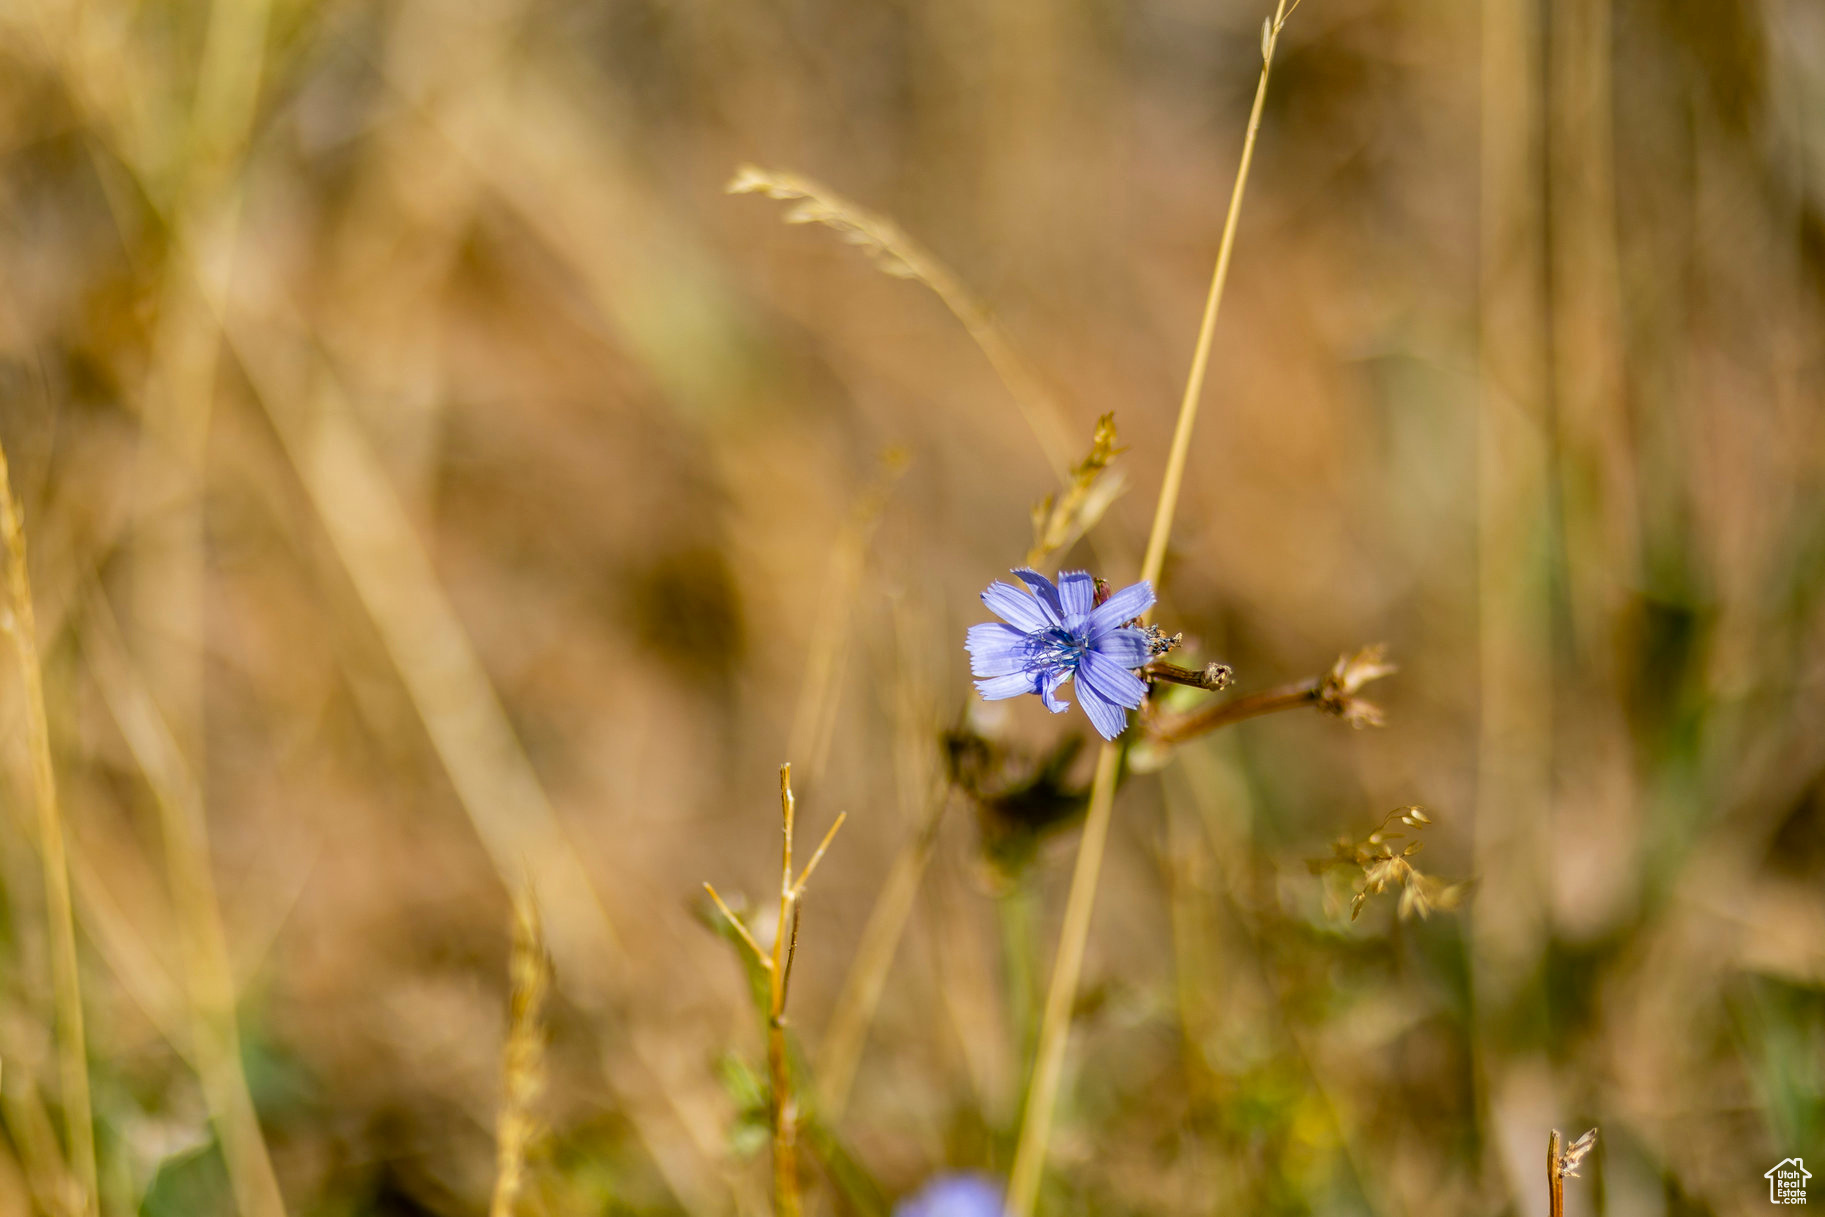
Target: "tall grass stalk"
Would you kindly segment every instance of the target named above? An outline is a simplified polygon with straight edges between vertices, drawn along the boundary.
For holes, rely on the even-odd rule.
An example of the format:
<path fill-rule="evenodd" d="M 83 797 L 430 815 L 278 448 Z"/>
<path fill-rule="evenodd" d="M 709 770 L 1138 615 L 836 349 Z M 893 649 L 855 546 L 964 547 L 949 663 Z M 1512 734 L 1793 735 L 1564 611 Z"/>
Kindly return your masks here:
<path fill-rule="evenodd" d="M 508 891 L 527 873 L 538 875 L 548 941 L 569 995 L 601 1013 L 610 1010 L 613 984 L 626 959 L 609 909 L 545 791 L 466 627 L 456 612 L 404 503 L 329 368 L 307 364 L 314 379 L 307 406 L 289 406 L 301 388 L 288 377 L 292 359 L 309 360 L 284 336 L 275 335 L 237 312 L 225 315 L 227 339 L 312 501 L 334 549 L 391 658 L 463 809 Z M 666 1079 L 645 1083 L 646 1062 L 604 1052 L 605 1079 L 649 1146 L 669 1188 L 691 1212 L 713 1207 L 709 1146 L 695 1136 Z"/>
<path fill-rule="evenodd" d="M 319 346 L 254 323 L 221 276 L 198 266 L 194 277 L 203 313 L 253 384 L 254 395 L 277 431 L 426 728 L 430 740 L 505 887 L 529 864 L 551 911 L 549 931 L 573 993 L 604 1009 L 623 956 L 607 909 L 553 809 L 387 475 L 334 379 L 314 356 Z M 713 1206 L 712 1146 L 681 1108 L 673 1085 L 632 1054 L 603 1055 L 608 1080 L 673 1193 L 692 1211 Z M 180 218 L 129 116 L 135 99 L 128 91 L 91 87 L 102 77 L 81 67 L 99 54 L 97 22 L 72 22 L 61 47 L 60 71 L 108 149 L 165 222 L 176 230 Z M 176 1023 L 166 981 L 137 959 L 130 926 L 99 883 L 84 883 L 80 866 L 76 873 L 86 912 L 106 915 L 93 929 L 112 966 L 171 1036 Z M 528 190 L 521 175 L 488 172 L 503 162 L 498 148 L 468 159 L 549 241 L 566 244 L 531 199 L 552 202 L 560 194 Z M 226 107 L 243 86 L 223 77 L 202 109 L 222 124 L 197 128 L 224 159 L 237 138 Z M 238 72 L 230 44 L 246 33 L 247 6 L 224 5 L 211 32 L 224 73 Z M 578 254 L 601 277 L 599 251 L 591 246 Z M 445 133 L 474 154 L 467 130 Z M 304 368 L 312 384 L 293 379 Z"/>
<path fill-rule="evenodd" d="M 81 1191 L 80 1212 L 93 1215 L 97 1210 L 97 1170 L 91 1095 L 86 1056 L 86 1040 L 67 851 L 55 781 L 21 509 L 14 496 L 5 451 L 0 448 L 0 544 L 4 545 L 9 603 L 3 626 L 15 648 L 25 692 L 25 717 L 32 772 L 52 964 L 62 1109 L 70 1168 Z"/>
<path fill-rule="evenodd" d="M 1037 1201 L 1090 920 L 1108 832 L 1121 752 L 1113 741 L 1100 750 L 1047 999 L 1009 1185 L 1008 1210 L 1011 1217 L 1030 1217 Z M 1157 584 L 1176 510 L 1224 290 L 1277 41 L 1290 10 L 1286 0 L 1279 0 L 1273 16 L 1263 25 L 1261 69 L 1191 367 L 1180 407 L 1140 578 Z"/>

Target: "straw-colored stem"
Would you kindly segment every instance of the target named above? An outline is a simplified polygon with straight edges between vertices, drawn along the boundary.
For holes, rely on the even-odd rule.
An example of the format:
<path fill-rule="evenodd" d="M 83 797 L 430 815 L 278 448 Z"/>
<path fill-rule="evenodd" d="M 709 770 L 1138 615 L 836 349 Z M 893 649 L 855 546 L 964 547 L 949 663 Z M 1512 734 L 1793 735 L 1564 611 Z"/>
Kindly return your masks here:
<path fill-rule="evenodd" d="M 796 886 L 793 879 L 792 858 L 795 802 L 790 785 L 791 768 L 789 762 L 780 768 L 780 791 L 783 825 L 782 872 L 779 915 L 768 974 L 770 1000 L 767 1035 L 772 1107 L 774 1217 L 796 1217 L 802 1211 L 796 1160 L 796 1108 L 793 1098 L 784 1022 L 786 979 L 794 933 Z"/>
<path fill-rule="evenodd" d="M 1228 276 L 1239 217 L 1265 101 L 1273 53 L 1288 12 L 1286 0 L 1280 0 L 1264 35 L 1262 68 L 1253 103 L 1191 367 L 1181 404 L 1140 578 L 1152 582 L 1159 578 L 1183 479 L 1192 434 L 1201 400 L 1217 319 Z"/>
<path fill-rule="evenodd" d="M 82 1190 L 80 1205 L 84 1215 L 97 1212 L 97 1173 L 91 1097 L 86 1058 L 86 1043 L 67 852 L 56 787 L 21 512 L 12 491 L 5 451 L 0 450 L 0 540 L 4 543 L 11 616 L 5 621 L 19 661 L 26 699 L 25 718 L 30 753 L 51 952 L 62 1107 L 69 1160 L 76 1182 Z"/>
<path fill-rule="evenodd" d="M 1030 1217 L 1037 1201 L 1092 909 L 1107 838 L 1120 755 L 1115 743 L 1105 743 L 1100 752 L 1044 1013 L 1009 1186 L 1009 1217 Z M 1240 212 L 1265 99 L 1273 53 L 1288 12 L 1287 0 L 1279 0 L 1274 15 L 1264 28 L 1261 71 L 1191 367 L 1182 400 L 1141 573 L 1142 580 L 1156 583 L 1163 565 L 1209 359 L 1215 325 L 1227 279 Z"/>
<path fill-rule="evenodd" d="M 768 1061 L 773 1097 L 772 1125 L 774 1210 L 777 1217 L 796 1217 L 802 1211 L 797 1173 L 796 1110 L 791 1095 L 790 1070 L 783 1018 L 776 1013 L 768 1018 Z M 773 990 L 778 993 L 782 988 L 778 970 L 769 973 Z"/>
<path fill-rule="evenodd" d="M 1100 750 L 1087 815 L 1061 929 L 1060 943 L 1041 1021 L 1041 1029 L 1010 1182 L 1008 1209 L 1010 1217 L 1027 1217 L 1032 1213 L 1040 1182 L 1090 920 L 1107 837 L 1120 758 L 1120 749 L 1110 742 Z"/>

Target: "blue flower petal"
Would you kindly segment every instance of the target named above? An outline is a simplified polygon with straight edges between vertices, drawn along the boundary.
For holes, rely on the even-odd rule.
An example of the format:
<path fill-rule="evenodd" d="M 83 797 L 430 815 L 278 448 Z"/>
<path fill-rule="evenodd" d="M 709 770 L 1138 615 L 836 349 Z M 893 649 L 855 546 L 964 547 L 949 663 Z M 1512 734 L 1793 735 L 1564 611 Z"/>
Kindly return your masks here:
<path fill-rule="evenodd" d="M 1069 709 L 1070 703 L 1057 698 L 1056 690 L 1071 678 L 1070 670 L 1060 667 L 1053 667 L 1036 680 L 1037 689 L 1047 709 L 1056 715 Z"/>
<path fill-rule="evenodd" d="M 1059 583 L 1059 593 L 1065 627 L 1074 633 L 1080 633 L 1094 606 L 1095 585 L 1094 578 L 1086 571 L 1061 572 Z"/>
<path fill-rule="evenodd" d="M 979 677 L 996 677 L 1026 670 L 1030 664 L 1034 650 L 1030 634 L 998 621 L 971 626 L 966 635 L 966 649 L 970 652 L 972 675 Z"/>
<path fill-rule="evenodd" d="M 1125 728 L 1127 723 L 1125 710 L 1107 698 L 1088 680 L 1081 680 L 1079 684 L 1079 700 L 1096 731 L 1106 740 L 1114 740 Z"/>
<path fill-rule="evenodd" d="M 904 1200 L 894 1209 L 894 1217 L 1005 1217 L 1000 1188 L 986 1176 L 974 1174 L 938 1176 L 915 1195 Z"/>
<path fill-rule="evenodd" d="M 1103 634 L 1120 627 L 1123 623 L 1140 616 L 1154 604 L 1155 596 L 1150 583 L 1142 581 L 1114 593 L 1091 613 L 1087 635 L 1093 643 Z"/>
<path fill-rule="evenodd" d="M 985 700 L 1000 700 L 1040 691 L 1037 675 L 1027 672 L 1014 672 L 1006 675 L 975 681 L 976 689 Z"/>
<path fill-rule="evenodd" d="M 1028 632 L 1045 630 L 1053 625 L 1047 610 L 1039 601 L 1010 585 L 997 581 L 990 584 L 981 597 L 986 606 L 997 615 L 1015 627 Z"/>
<path fill-rule="evenodd" d="M 1064 623 L 1063 609 L 1061 604 L 1059 590 L 1050 580 L 1030 568 L 1016 568 L 1012 572 L 1026 584 L 1045 608 L 1052 619 L 1050 624 L 1062 627 Z"/>
<path fill-rule="evenodd" d="M 1093 688 L 1098 695 L 1112 703 L 1128 708 L 1134 708 L 1139 705 L 1146 691 L 1145 682 L 1114 661 L 1097 652 L 1086 652 L 1082 657 L 1078 671 L 1080 694 L 1087 701 L 1087 692 Z"/>
<path fill-rule="evenodd" d="M 1093 640 L 1089 645 L 1090 650 L 1116 663 L 1124 669 L 1132 669 L 1145 666 L 1151 658 L 1148 637 L 1142 630 L 1134 627 L 1112 629 Z"/>

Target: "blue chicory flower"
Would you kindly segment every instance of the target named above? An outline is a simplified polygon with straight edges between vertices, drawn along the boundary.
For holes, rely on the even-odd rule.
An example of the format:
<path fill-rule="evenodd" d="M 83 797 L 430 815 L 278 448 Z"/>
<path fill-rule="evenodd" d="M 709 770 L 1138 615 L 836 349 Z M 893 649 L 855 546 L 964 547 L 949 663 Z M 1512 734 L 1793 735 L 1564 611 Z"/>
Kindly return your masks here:
<path fill-rule="evenodd" d="M 986 1176 L 975 1174 L 950 1174 L 934 1178 L 916 1194 L 900 1202 L 894 1210 L 894 1217 L 1005 1217 L 1000 1188 Z"/>
<path fill-rule="evenodd" d="M 1012 572 L 1033 591 L 1030 597 L 1006 582 L 993 582 L 981 595 L 986 606 L 1004 620 L 970 627 L 966 643 L 978 691 L 988 701 L 1036 692 L 1052 713 L 1063 713 L 1070 705 L 1056 697 L 1059 687 L 1075 676 L 1083 708 L 1101 737 L 1112 741 L 1126 726 L 1125 709 L 1138 708 L 1147 686 L 1133 671 L 1150 661 L 1149 637 L 1142 629 L 1124 624 L 1147 610 L 1156 600 L 1151 585 L 1142 581 L 1114 593 L 1101 605 L 1095 605 L 1095 581 L 1087 571 L 1062 572 L 1057 585 L 1032 569 L 1018 568 Z"/>

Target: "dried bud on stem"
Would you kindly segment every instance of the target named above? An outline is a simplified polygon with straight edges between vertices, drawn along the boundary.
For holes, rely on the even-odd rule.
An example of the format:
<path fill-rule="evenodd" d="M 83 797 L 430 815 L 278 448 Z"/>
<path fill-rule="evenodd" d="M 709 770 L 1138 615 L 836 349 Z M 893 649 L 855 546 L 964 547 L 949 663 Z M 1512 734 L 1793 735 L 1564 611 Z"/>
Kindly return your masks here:
<path fill-rule="evenodd" d="M 1598 1129 L 1592 1128 L 1567 1146 L 1562 1146 L 1562 1136 L 1556 1128 L 1549 1135 L 1547 1166 L 1549 1185 L 1549 1217 L 1563 1217 L 1563 1178 L 1576 1176 L 1577 1169 L 1596 1143 Z"/>

